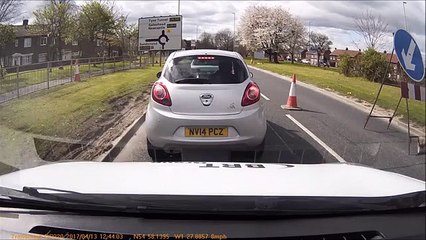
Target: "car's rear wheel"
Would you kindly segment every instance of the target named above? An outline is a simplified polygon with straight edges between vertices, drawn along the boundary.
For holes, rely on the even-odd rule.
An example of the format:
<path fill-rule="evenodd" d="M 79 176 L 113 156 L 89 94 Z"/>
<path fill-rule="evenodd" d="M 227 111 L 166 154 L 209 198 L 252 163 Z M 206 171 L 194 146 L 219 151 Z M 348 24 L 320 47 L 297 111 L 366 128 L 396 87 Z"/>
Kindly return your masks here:
<path fill-rule="evenodd" d="M 169 153 L 165 151 L 162 149 L 155 147 L 150 143 L 148 139 L 147 140 L 147 148 L 148 154 L 151 158 L 153 162 L 164 162 L 177 161 L 181 160 L 180 158 L 180 154 L 178 153 Z"/>
<path fill-rule="evenodd" d="M 148 139 L 146 140 L 147 146 L 148 155 L 154 160 L 155 156 L 155 149 L 153 145 L 152 145 Z"/>
<path fill-rule="evenodd" d="M 255 149 L 255 156 L 256 160 L 260 159 L 263 155 L 265 151 L 265 139 L 264 139 L 261 144 L 258 145 Z"/>

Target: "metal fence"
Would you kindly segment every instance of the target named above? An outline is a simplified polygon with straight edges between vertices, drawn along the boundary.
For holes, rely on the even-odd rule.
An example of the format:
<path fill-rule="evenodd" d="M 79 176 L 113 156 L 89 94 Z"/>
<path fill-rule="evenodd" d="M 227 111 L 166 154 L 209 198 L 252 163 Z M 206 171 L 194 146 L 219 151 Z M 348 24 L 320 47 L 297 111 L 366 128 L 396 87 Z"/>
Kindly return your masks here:
<path fill-rule="evenodd" d="M 100 75 L 136 68 L 140 68 L 148 65 L 148 59 L 140 57 L 127 57 L 115 57 L 85 58 L 61 61 L 55 61 L 2 68 L 0 70 L 0 103 L 25 95 L 56 86 L 72 82 L 76 80 L 76 67 L 78 63 L 79 75 L 81 80 Z"/>

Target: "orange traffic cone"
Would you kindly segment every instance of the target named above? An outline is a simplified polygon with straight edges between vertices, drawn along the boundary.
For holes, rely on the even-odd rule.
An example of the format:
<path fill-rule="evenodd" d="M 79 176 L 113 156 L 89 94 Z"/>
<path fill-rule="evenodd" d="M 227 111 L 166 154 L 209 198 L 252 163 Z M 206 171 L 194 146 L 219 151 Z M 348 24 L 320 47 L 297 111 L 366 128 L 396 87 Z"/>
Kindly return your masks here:
<path fill-rule="evenodd" d="M 289 110 L 302 110 L 302 108 L 298 107 L 297 103 L 296 88 L 296 76 L 297 75 L 293 74 L 293 80 L 291 84 L 288 100 L 286 105 L 281 105 L 281 108 Z"/>
<path fill-rule="evenodd" d="M 78 58 L 75 63 L 75 76 L 74 80 L 76 81 L 80 81 L 79 65 L 79 63 Z"/>

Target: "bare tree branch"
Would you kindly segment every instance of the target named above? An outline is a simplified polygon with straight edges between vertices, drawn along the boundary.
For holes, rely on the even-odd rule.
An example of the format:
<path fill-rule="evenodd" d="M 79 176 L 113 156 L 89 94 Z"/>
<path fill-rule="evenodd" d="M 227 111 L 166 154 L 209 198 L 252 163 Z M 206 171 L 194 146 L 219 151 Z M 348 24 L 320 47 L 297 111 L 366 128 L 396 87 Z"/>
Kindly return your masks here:
<path fill-rule="evenodd" d="M 355 32 L 359 35 L 362 36 L 364 41 L 367 48 L 371 48 L 377 50 L 385 45 L 383 40 L 385 36 L 388 31 L 388 24 L 384 22 L 380 15 L 376 16 L 371 13 L 372 12 L 367 10 L 358 18 L 354 20 L 356 28 Z"/>
<path fill-rule="evenodd" d="M 19 16 L 20 11 L 20 7 L 22 4 L 21 0 L 0 0 L 0 23 L 7 22 L 8 22 Z"/>
<path fill-rule="evenodd" d="M 311 43 L 310 41 L 311 47 L 311 48 L 316 50 L 317 52 L 317 66 L 319 66 L 320 65 L 319 60 L 321 55 L 324 51 L 328 50 L 333 43 L 333 42 L 329 40 L 328 36 L 320 33 L 311 32 L 310 35 Z"/>

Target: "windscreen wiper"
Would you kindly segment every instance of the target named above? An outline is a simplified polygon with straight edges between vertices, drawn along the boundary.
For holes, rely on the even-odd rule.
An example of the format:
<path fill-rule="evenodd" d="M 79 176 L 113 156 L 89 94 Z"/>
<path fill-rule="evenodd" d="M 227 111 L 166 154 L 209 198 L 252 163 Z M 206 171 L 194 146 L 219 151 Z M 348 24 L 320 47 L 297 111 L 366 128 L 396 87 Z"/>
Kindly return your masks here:
<path fill-rule="evenodd" d="M 191 195 L 167 195 L 137 194 L 89 194 L 50 188 L 44 188 L 24 187 L 24 191 L 0 187 L 0 206 L 7 207 L 49 210 L 65 212 L 88 212 L 98 214 L 133 214 L 145 216 L 153 215 L 178 216 L 246 216 L 261 217 L 314 215 L 333 214 L 346 214 L 393 211 L 420 208 L 425 208 L 426 191 L 422 191 L 393 196 L 379 197 L 346 197 L 324 196 L 217 196 Z"/>
<path fill-rule="evenodd" d="M 4 187 L 0 187 L 0 207 L 22 208 L 31 209 L 56 210 L 63 210 L 94 211 L 115 212 L 119 212 L 128 210 L 128 207 L 123 205 L 107 204 L 102 204 L 99 197 L 89 194 L 51 188 L 43 188 L 23 187 L 23 191 Z M 46 190 L 63 194 L 40 193 L 39 190 Z"/>
<path fill-rule="evenodd" d="M 53 188 L 39 187 L 30 187 L 24 186 L 22 192 L 27 194 L 30 196 L 43 199 L 57 201 L 66 201 L 79 202 L 89 204 L 99 204 L 101 198 L 96 196 L 96 195 L 80 193 L 79 192 L 60 189 Z M 39 191 L 41 190 L 48 191 L 52 193 L 43 193 Z"/>

